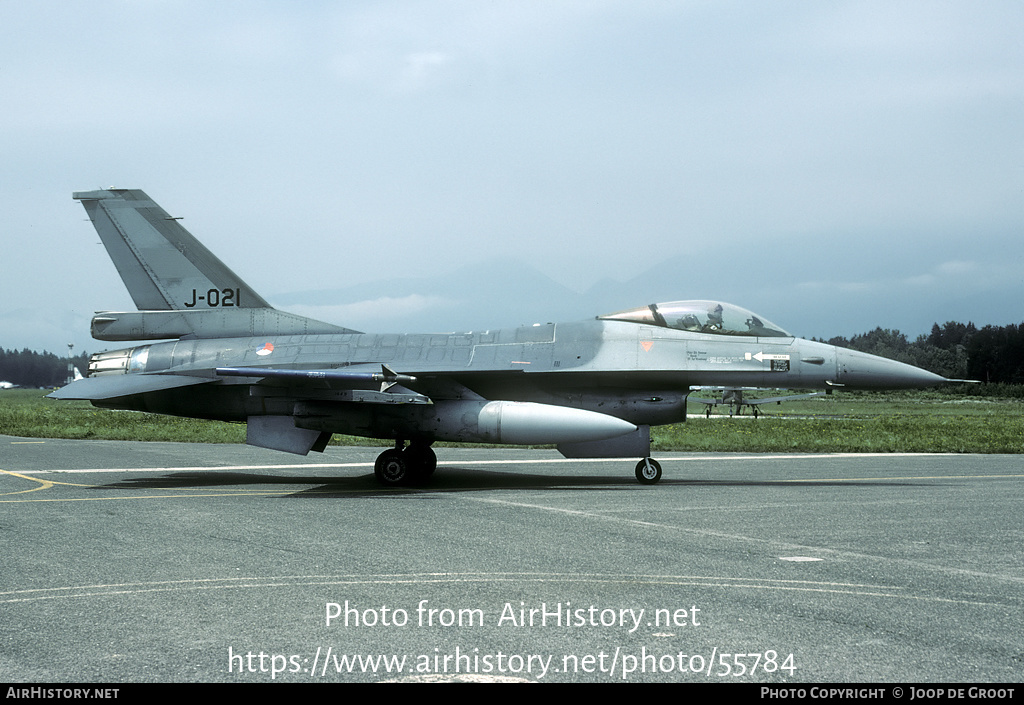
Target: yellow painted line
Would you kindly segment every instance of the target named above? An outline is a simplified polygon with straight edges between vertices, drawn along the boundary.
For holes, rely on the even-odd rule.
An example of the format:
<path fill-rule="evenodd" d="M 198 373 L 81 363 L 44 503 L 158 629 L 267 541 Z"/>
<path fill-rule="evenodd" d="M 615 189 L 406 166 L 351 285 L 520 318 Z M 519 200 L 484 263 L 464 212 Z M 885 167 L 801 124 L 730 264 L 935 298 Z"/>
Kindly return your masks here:
<path fill-rule="evenodd" d="M 46 474 L 50 473 L 65 474 L 131 473 L 163 472 L 174 473 L 199 471 L 220 472 L 248 470 L 252 471 L 258 470 L 315 469 L 330 469 L 364 467 L 373 467 L 374 462 L 300 464 L 266 465 L 255 464 L 228 466 L 193 466 L 134 468 L 98 468 L 60 469 L 25 471 L 28 474 Z"/>
<path fill-rule="evenodd" d="M 27 480 L 38 483 L 40 486 L 25 490 L 0 494 L 0 496 L 4 496 L 16 494 L 20 494 L 48 489 L 58 484 L 63 485 L 82 487 L 91 487 L 92 485 L 73 483 L 60 482 L 48 480 L 37 479 L 29 476 L 0 469 L 0 473 Z"/>
<path fill-rule="evenodd" d="M 67 502 L 116 501 L 163 499 L 175 499 L 195 497 L 221 497 L 244 496 L 261 496 L 287 494 L 282 492 L 262 491 L 234 491 L 236 492 L 184 494 L 152 495 L 139 495 L 124 497 L 91 497 L 69 498 L 39 499 L 0 500 L 0 503 L 18 503 Z"/>

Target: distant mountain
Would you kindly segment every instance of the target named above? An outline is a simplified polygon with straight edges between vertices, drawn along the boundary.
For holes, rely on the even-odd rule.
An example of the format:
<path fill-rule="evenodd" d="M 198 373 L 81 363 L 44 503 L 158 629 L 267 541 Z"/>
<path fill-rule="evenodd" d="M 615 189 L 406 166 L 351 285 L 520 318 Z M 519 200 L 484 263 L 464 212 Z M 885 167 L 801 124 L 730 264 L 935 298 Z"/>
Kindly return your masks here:
<path fill-rule="evenodd" d="M 582 293 L 566 288 L 527 263 L 512 259 L 493 259 L 446 274 L 392 277 L 353 286 L 283 293 L 270 298 L 273 305 L 288 311 L 369 332 L 430 332 L 495 328 L 542 322 L 578 320 L 656 302 L 689 299 L 720 299 L 751 309 L 786 327 L 775 307 L 781 304 L 783 311 L 795 309 L 793 297 L 783 290 L 771 289 L 767 283 L 724 264 L 695 261 L 679 256 L 652 260 L 651 266 L 640 274 L 626 280 L 602 279 Z"/>
<path fill-rule="evenodd" d="M 449 273 L 423 276 L 400 276 L 362 284 L 329 289 L 290 292 L 270 297 L 273 305 L 288 311 L 370 332 L 428 332 L 481 329 L 580 318 L 585 298 L 521 261 L 492 259 L 474 266 L 464 267 Z"/>
<path fill-rule="evenodd" d="M 993 308 L 991 293 L 964 292 L 948 287 L 940 290 L 908 287 L 886 280 L 853 285 L 840 283 L 844 273 L 827 270 L 791 270 L 778 266 L 768 267 L 761 261 L 762 253 L 749 251 L 711 258 L 697 255 L 650 259 L 650 266 L 638 275 L 622 280 L 603 278 L 581 294 L 561 285 L 529 264 L 516 260 L 493 259 L 446 274 L 388 277 L 375 282 L 326 290 L 288 292 L 271 298 L 273 304 L 288 311 L 369 332 L 430 332 L 494 328 L 541 322 L 576 320 L 656 302 L 691 299 L 723 300 L 749 309 L 801 337 L 829 337 L 867 331 L 879 327 L 899 329 L 912 338 L 929 331 L 933 323 L 951 320 L 1012 323 L 1016 314 Z M 636 256 L 642 252 L 625 250 Z"/>

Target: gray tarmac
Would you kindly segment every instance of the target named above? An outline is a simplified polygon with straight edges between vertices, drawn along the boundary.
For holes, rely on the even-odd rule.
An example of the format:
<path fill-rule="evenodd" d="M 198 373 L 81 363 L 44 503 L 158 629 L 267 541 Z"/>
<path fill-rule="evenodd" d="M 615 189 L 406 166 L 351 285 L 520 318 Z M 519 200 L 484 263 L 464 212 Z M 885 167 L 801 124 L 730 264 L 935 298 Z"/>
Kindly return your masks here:
<path fill-rule="evenodd" d="M 658 454 L 665 476 L 657 486 L 640 486 L 633 477 L 633 461 L 567 461 L 548 449 L 438 449 L 439 469 L 428 488 L 383 489 L 373 479 L 372 462 L 379 448 L 335 448 L 304 458 L 243 446 L 24 439 L 0 436 L 0 682 L 333 682 L 471 680 L 614 682 L 1020 682 L 1024 667 L 1024 461 L 1021 456 Z"/>

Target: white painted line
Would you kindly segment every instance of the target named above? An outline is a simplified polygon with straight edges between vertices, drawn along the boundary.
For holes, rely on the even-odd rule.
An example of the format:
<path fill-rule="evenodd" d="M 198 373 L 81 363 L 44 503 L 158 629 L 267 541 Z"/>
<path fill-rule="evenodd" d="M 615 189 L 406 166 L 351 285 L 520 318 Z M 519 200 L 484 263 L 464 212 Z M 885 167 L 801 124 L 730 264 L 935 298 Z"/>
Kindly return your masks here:
<path fill-rule="evenodd" d="M 52 473 L 83 474 L 90 473 L 124 473 L 260 470 L 317 469 L 372 467 L 375 463 L 368 461 L 348 463 L 268 464 L 253 464 L 226 466 L 190 466 L 139 468 L 93 468 L 38 470 L 18 470 L 20 474 L 30 475 Z M 732 460 L 800 460 L 845 459 L 879 457 L 895 458 L 900 457 L 923 457 L 957 455 L 961 457 L 965 454 L 935 453 L 908 453 L 834 453 L 812 454 L 763 454 L 731 455 L 725 454 L 657 457 L 658 462 L 702 462 Z M 464 460 L 442 458 L 439 462 L 440 467 L 450 464 L 464 466 L 505 465 L 527 465 L 597 463 L 630 463 L 636 458 L 606 458 L 572 459 L 567 458 Z"/>

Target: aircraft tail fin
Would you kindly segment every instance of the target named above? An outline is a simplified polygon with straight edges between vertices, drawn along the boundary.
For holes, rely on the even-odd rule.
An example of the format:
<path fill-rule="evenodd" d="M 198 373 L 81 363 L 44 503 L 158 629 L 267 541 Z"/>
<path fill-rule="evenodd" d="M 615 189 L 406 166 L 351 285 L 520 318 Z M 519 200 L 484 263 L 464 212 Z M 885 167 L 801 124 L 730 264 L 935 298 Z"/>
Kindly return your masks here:
<path fill-rule="evenodd" d="M 72 198 L 81 201 L 136 305 L 139 310 L 182 310 L 218 308 L 270 308 L 269 304 L 173 218 L 141 190 L 111 189 L 74 193 Z"/>
<path fill-rule="evenodd" d="M 74 193 L 73 197 L 82 203 L 139 311 L 130 313 L 102 312 L 93 319 L 93 338 L 110 341 L 161 339 L 188 336 L 202 338 L 271 335 L 351 333 L 356 331 L 274 309 L 198 240 L 141 190 L 111 189 Z"/>

